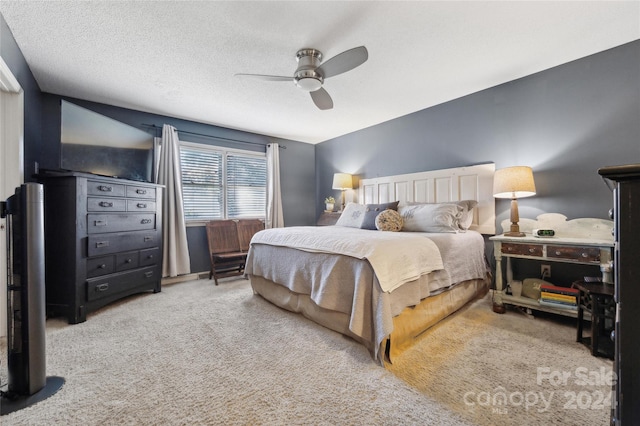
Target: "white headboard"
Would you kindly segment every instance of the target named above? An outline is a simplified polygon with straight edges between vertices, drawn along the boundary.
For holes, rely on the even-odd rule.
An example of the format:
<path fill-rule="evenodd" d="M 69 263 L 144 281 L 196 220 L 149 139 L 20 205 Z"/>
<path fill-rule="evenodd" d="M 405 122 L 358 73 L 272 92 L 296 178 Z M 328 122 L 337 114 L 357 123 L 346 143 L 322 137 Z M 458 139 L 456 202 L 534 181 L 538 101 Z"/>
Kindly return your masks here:
<path fill-rule="evenodd" d="M 412 201 L 417 202 L 433 203 L 473 199 L 479 201 L 474 213 L 474 220 L 470 228 L 484 234 L 495 234 L 495 200 L 493 196 L 493 178 L 495 170 L 495 163 L 479 165 L 399 175 L 359 180 L 358 199 L 361 204 L 384 203 L 398 200 L 400 206 Z"/>

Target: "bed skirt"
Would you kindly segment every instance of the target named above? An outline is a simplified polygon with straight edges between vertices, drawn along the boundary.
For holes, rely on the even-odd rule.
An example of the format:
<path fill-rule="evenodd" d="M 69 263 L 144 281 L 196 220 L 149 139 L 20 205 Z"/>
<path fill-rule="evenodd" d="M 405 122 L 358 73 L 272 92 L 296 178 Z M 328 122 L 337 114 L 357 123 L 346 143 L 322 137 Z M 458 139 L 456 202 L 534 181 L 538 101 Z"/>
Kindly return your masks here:
<path fill-rule="evenodd" d="M 397 316 L 393 318 L 393 332 L 381 342 L 378 354 L 384 359 L 378 361 L 392 362 L 393 358 L 399 355 L 411 346 L 419 335 L 472 300 L 485 295 L 488 290 L 488 280 L 477 279 L 463 282 L 442 293 L 423 299 L 418 305 L 406 308 Z M 259 295 L 275 305 L 293 312 L 299 313 L 318 324 L 352 338 L 369 349 L 370 343 L 356 335 L 349 330 L 350 315 L 341 312 L 325 309 L 315 304 L 308 295 L 293 292 L 283 286 L 260 276 L 249 275 L 254 293 Z"/>

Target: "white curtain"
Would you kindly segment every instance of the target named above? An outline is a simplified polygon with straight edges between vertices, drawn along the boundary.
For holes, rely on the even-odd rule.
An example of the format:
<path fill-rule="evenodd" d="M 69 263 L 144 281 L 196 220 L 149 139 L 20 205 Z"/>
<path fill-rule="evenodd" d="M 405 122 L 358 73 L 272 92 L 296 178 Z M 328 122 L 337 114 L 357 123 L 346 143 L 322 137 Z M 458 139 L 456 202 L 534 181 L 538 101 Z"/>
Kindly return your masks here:
<path fill-rule="evenodd" d="M 279 147 L 278 143 L 272 143 L 267 145 L 266 153 L 267 165 L 267 184 L 266 199 L 267 197 L 265 228 L 279 228 L 284 227 L 284 223 L 282 207 L 282 202 L 280 180 Z"/>
<path fill-rule="evenodd" d="M 163 277 L 172 277 L 190 273 L 190 261 L 186 233 L 181 182 L 181 172 L 178 131 L 173 127 L 165 124 L 163 127 L 157 178 L 159 184 L 164 185 L 163 210 Z"/>

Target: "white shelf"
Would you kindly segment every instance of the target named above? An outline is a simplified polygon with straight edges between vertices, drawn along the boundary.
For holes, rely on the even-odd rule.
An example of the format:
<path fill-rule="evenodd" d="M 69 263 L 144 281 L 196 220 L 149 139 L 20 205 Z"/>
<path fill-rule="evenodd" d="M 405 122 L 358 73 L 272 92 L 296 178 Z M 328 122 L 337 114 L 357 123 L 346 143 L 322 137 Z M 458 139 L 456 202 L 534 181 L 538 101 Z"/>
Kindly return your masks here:
<path fill-rule="evenodd" d="M 577 310 L 558 308 L 557 309 L 546 305 L 541 305 L 538 300 L 533 299 L 525 297 L 518 297 L 511 295 L 507 294 L 503 292 L 501 298 L 503 303 L 510 304 L 517 306 L 525 307 L 536 310 L 541 311 L 577 318 Z M 585 320 L 589 320 L 588 313 L 589 312 L 585 312 Z"/>

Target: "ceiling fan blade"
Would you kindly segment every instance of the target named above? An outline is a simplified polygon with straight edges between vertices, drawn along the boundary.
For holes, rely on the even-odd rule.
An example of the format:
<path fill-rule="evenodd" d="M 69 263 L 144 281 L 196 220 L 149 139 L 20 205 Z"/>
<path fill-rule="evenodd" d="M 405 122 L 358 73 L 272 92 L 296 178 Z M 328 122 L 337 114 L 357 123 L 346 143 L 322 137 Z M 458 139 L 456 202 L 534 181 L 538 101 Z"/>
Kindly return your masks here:
<path fill-rule="evenodd" d="M 321 110 L 327 110 L 333 108 L 333 102 L 331 97 L 325 89 L 321 87 L 321 88 L 315 91 L 310 92 L 311 97 L 316 106 Z"/>
<path fill-rule="evenodd" d="M 327 78 L 346 72 L 364 63 L 368 58 L 368 52 L 365 46 L 360 46 L 343 52 L 331 58 L 317 68 L 315 70 L 319 72 L 326 78 Z"/>
<path fill-rule="evenodd" d="M 280 76 L 268 75 L 254 74 L 250 74 L 236 73 L 238 74 L 234 74 L 234 76 L 239 77 L 245 77 L 263 80 L 268 81 L 286 81 L 291 82 L 293 81 L 293 77 Z"/>

